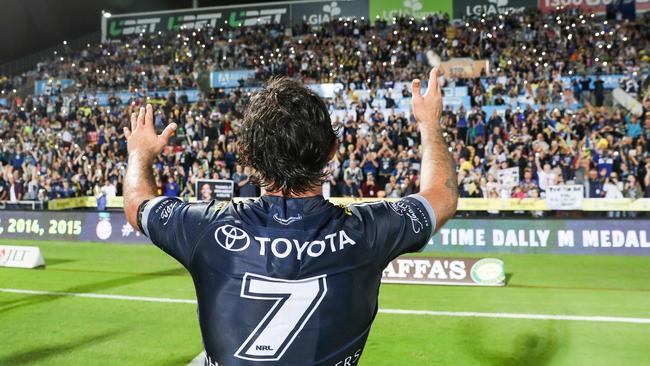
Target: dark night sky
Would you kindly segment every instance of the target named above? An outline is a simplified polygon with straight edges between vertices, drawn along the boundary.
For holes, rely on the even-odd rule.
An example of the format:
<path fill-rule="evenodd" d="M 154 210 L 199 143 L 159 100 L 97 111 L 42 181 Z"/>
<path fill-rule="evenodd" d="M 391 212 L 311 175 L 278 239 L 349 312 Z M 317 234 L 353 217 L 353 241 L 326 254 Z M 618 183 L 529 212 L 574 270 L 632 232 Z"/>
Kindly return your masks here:
<path fill-rule="evenodd" d="M 116 14 L 120 13 L 189 8 L 193 5 L 191 0 L 1 0 L 0 7 L 0 64 L 4 63 L 35 52 L 60 44 L 64 40 L 69 40 L 77 38 L 99 31 L 100 25 L 101 10 L 106 10 Z M 269 2 L 266 0 L 199 0 L 199 7 L 235 4 Z"/>

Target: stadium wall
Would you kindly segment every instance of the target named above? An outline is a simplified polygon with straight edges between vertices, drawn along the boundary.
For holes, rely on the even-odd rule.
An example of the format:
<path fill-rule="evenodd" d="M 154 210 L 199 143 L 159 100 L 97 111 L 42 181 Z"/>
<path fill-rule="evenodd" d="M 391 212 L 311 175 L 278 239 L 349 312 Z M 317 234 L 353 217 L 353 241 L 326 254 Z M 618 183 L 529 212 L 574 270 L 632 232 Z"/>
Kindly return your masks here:
<path fill-rule="evenodd" d="M 513 253 L 596 254 L 650 256 L 650 219 L 641 219 L 610 220 L 606 219 L 574 220 L 570 219 L 482 219 L 452 219 L 436 234 L 425 248 L 425 252 Z M 11 239 L 32 240 L 36 242 L 44 240 L 56 240 L 61 241 L 139 244 L 146 244 L 150 241 L 131 226 L 122 212 L 83 212 L 65 211 L 61 212 L 35 211 L 0 211 L 0 238 Z"/>

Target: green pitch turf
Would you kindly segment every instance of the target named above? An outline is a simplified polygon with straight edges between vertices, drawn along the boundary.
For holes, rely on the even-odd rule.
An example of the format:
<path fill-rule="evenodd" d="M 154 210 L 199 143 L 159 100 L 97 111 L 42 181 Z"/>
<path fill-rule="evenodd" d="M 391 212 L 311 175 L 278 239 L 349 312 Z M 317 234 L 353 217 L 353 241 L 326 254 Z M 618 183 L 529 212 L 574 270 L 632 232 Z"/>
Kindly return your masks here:
<path fill-rule="evenodd" d="M 201 346 L 195 304 L 167 303 L 0 293 L 0 366 L 37 365 L 62 365 L 71 366 L 104 365 L 170 366 L 185 365 L 201 351 Z M 378 314 L 360 364 L 364 366 L 423 365 L 492 365 L 496 366 L 533 365 L 650 365 L 650 324 L 636 324 L 575 321 L 506 319 Z M 650 318 L 650 257 L 527 255 L 497 255 L 504 260 L 510 279 L 506 288 L 399 285 L 382 285 L 380 307 L 390 309 L 548 314 Z M 153 246 L 50 242 L 0 241 L 0 244 L 40 245 L 47 262 L 47 269 L 33 270 L 0 268 L 0 288 L 188 299 L 195 298 L 191 279 L 177 263 Z"/>

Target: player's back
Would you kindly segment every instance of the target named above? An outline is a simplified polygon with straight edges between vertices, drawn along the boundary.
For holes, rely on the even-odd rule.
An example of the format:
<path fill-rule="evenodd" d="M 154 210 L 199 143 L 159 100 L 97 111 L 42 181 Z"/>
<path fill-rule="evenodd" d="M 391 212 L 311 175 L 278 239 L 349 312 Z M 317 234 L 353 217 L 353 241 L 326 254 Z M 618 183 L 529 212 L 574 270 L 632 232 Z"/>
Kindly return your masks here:
<path fill-rule="evenodd" d="M 286 198 L 274 196 L 265 196 L 257 200 L 226 205 L 212 204 L 182 204 L 177 199 L 165 198 L 149 203 L 145 230 L 154 242 L 185 265 L 192 275 L 196 287 L 200 322 L 208 365 L 252 365 L 264 361 L 274 361 L 283 365 L 355 365 L 359 359 L 377 309 L 377 298 L 382 270 L 389 261 L 404 252 L 417 250 L 425 244 L 433 231 L 433 213 L 422 197 L 414 196 L 389 204 L 382 202 L 341 207 L 331 204 L 320 196 L 304 198 Z"/>

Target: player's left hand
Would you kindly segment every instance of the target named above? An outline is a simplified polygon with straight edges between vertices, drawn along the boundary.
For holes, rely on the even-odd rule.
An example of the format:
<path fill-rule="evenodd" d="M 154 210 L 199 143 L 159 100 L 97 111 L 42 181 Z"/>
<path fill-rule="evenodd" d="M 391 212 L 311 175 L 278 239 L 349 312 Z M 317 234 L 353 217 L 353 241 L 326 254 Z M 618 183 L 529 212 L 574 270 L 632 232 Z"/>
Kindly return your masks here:
<path fill-rule="evenodd" d="M 124 132 L 127 142 L 127 146 L 129 155 L 136 153 L 152 158 L 158 155 L 174 134 L 177 128 L 176 123 L 170 123 L 159 136 L 154 129 L 153 107 L 148 103 L 146 109 L 142 106 L 138 114 L 132 112 L 131 119 L 131 128 L 125 127 Z"/>
<path fill-rule="evenodd" d="M 437 68 L 432 68 L 429 77 L 428 88 L 424 95 L 421 94 L 421 81 L 415 78 L 412 82 L 412 106 L 413 114 L 418 123 L 426 125 L 433 125 L 439 127 L 442 111 L 442 93 L 440 84 L 438 78 L 441 74 Z"/>

